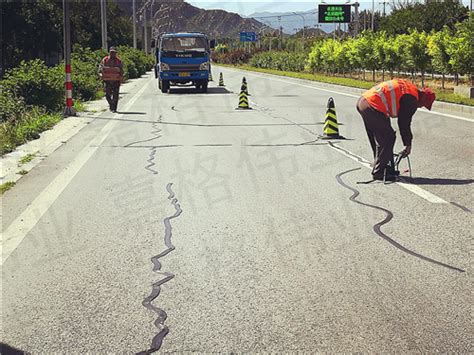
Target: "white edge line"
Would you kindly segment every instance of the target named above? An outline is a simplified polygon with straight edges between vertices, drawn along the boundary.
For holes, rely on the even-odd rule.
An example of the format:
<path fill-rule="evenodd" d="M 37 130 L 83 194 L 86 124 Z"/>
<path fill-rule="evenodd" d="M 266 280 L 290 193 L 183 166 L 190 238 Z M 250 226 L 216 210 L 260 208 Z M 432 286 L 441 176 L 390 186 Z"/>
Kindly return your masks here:
<path fill-rule="evenodd" d="M 396 184 L 415 194 L 431 203 L 442 204 L 448 204 L 448 202 L 441 198 L 427 191 L 416 185 L 408 183 L 402 182 L 396 182 Z M 370 164 L 363 158 L 354 153 L 347 151 L 354 155 L 354 157 L 330 145 L 328 146 L 338 152 L 348 157 L 357 162 L 366 168 L 371 169 Z M 357 157 L 364 161 L 364 162 L 359 161 L 356 157 Z"/>
<path fill-rule="evenodd" d="M 448 204 L 448 202 L 441 198 L 427 191 L 416 185 L 401 182 L 397 182 L 398 185 L 432 203 L 437 203 Z M 307 85 L 278 78 L 275 78 L 275 75 L 258 73 L 259 72 L 246 71 L 252 75 L 259 76 L 264 76 L 268 77 L 272 80 L 283 82 L 290 84 L 295 84 L 300 86 L 309 88 L 338 94 L 353 97 L 358 97 L 360 96 L 340 92 L 316 87 L 315 86 Z M 357 162 L 363 166 L 367 168 L 371 169 L 370 164 L 363 158 L 351 152 L 354 156 L 349 155 L 334 147 L 330 146 L 333 149 Z M 470 122 L 474 122 L 474 120 L 457 116 L 446 114 L 436 112 L 427 110 L 423 110 L 423 112 L 445 116 Z M 358 160 L 355 156 L 356 156 L 365 162 L 364 163 Z M 231 68 L 230 70 L 241 71 L 243 70 L 235 69 Z"/>
<path fill-rule="evenodd" d="M 355 95 L 334 90 L 327 89 L 316 87 L 318 86 L 302 84 L 296 81 L 303 80 L 307 79 L 290 78 L 296 80 L 293 81 L 282 79 L 278 76 L 274 74 L 261 73 L 257 72 L 250 71 L 244 70 L 252 75 L 257 76 L 266 77 L 272 80 L 283 82 L 289 84 L 295 84 L 302 87 L 328 92 L 350 97 L 359 98 L 361 95 Z M 474 119 L 443 113 L 436 111 L 431 111 L 423 108 L 420 112 L 447 117 L 464 121 L 474 123 Z M 239 71 L 243 71 L 242 69 L 238 69 L 223 67 L 230 70 Z M 359 89 L 361 88 L 347 87 L 350 89 Z"/>
<path fill-rule="evenodd" d="M 50 207 L 65 189 L 85 164 L 92 156 L 109 135 L 118 121 L 114 120 L 108 122 L 86 147 L 83 148 L 71 163 L 60 172 L 54 179 L 33 201 L 7 228 L 2 234 L 0 242 L 0 266 L 4 263 L 25 237 L 29 233 Z M 151 80 L 149 80 L 127 103 L 124 108 L 125 112 L 129 109 L 143 93 L 147 88 Z M 119 114 L 117 118 L 124 116 Z"/>

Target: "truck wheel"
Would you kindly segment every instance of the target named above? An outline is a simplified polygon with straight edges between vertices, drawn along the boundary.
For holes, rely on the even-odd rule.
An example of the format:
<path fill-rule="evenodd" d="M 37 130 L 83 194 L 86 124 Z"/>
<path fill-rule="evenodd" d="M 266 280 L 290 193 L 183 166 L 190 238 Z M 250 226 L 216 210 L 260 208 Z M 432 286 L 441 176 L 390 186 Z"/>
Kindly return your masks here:
<path fill-rule="evenodd" d="M 162 84 L 161 80 L 158 80 L 158 87 L 160 91 L 162 88 Z"/>
<path fill-rule="evenodd" d="M 207 93 L 208 89 L 208 82 L 204 82 L 206 83 L 202 83 L 200 89 L 201 89 L 200 91 L 204 93 Z"/>
<path fill-rule="evenodd" d="M 161 89 L 162 93 L 168 93 L 169 89 L 170 89 L 170 85 L 169 81 L 164 80 L 162 81 L 161 82 Z"/>

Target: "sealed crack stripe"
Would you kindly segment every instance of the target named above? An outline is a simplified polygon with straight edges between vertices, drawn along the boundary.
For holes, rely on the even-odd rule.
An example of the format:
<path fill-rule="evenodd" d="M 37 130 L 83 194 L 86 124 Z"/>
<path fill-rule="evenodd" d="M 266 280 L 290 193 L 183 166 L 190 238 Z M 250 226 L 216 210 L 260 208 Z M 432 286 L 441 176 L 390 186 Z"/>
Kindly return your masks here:
<path fill-rule="evenodd" d="M 163 340 L 169 332 L 169 328 L 165 324 L 167 317 L 167 313 L 162 309 L 154 305 L 153 302 L 161 293 L 161 285 L 162 285 L 174 278 L 174 274 L 170 272 L 160 272 L 162 267 L 160 260 L 163 257 L 167 255 L 175 249 L 175 247 L 172 243 L 172 229 L 171 220 L 180 216 L 182 212 L 182 210 L 177 198 L 172 190 L 172 183 L 170 183 L 165 187 L 169 194 L 168 198 L 174 207 L 176 212 L 171 216 L 164 218 L 163 222 L 165 227 L 164 242 L 167 249 L 155 256 L 151 258 L 153 265 L 153 271 L 165 277 L 152 285 L 152 293 L 142 301 L 143 306 L 157 314 L 157 318 L 153 324 L 158 328 L 158 333 L 153 337 L 150 349 L 143 351 L 137 354 L 150 354 L 156 352 L 161 348 Z"/>
<path fill-rule="evenodd" d="M 378 210 L 384 212 L 386 216 L 385 219 L 380 222 L 375 224 L 373 227 L 374 232 L 379 236 L 400 250 L 408 254 L 428 262 L 459 272 L 465 272 L 465 270 L 447 264 L 425 256 L 411 250 L 403 246 L 387 235 L 381 230 L 382 226 L 390 222 L 393 218 L 393 213 L 390 211 L 384 208 L 359 201 L 356 198 L 361 194 L 358 190 L 348 185 L 340 178 L 344 175 L 361 169 L 362 168 L 356 168 L 341 173 L 336 175 L 336 179 L 339 184 L 349 190 L 353 193 L 349 198 L 349 200 L 355 203 Z"/>
<path fill-rule="evenodd" d="M 145 165 L 145 169 L 149 171 L 155 175 L 159 173 L 158 172 L 152 168 L 156 165 L 155 161 L 155 157 L 157 152 L 157 147 L 152 147 L 151 149 L 150 147 L 150 152 L 149 159 L 146 161 L 150 164 L 146 166 Z M 158 126 L 159 125 L 161 121 L 161 117 L 152 125 L 153 129 L 151 132 L 155 137 L 151 139 L 157 139 L 161 137 L 162 136 L 158 134 L 162 131 L 161 130 Z"/>

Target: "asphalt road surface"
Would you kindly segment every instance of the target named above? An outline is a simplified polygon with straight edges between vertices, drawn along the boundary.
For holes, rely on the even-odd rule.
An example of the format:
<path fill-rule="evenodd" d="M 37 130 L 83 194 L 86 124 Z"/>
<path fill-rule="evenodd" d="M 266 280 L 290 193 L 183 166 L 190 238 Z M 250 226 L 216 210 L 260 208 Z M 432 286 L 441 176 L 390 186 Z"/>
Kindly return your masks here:
<path fill-rule="evenodd" d="M 159 93 L 155 79 L 149 75 L 122 96 L 117 115 L 106 111 L 40 164 L 3 196 L 2 343 L 32 353 L 134 353 L 159 350 L 165 352 L 398 352 L 472 352 L 472 262 L 471 257 L 473 221 L 473 120 L 463 117 L 418 111 L 413 122 L 414 141 L 411 162 L 414 180 L 407 184 L 356 184 L 371 178 L 367 164 L 371 153 L 362 122 L 354 107 L 358 96 L 346 90 L 336 90 L 303 81 L 214 67 L 214 81 L 206 95 L 183 87 L 166 94 Z M 334 97 L 341 133 L 348 139 L 329 142 L 320 139 L 327 101 Z M 242 76 L 247 78 L 252 110 L 236 111 Z M 224 73 L 225 88 L 216 87 L 220 71 Z M 396 150 L 403 149 L 398 137 Z"/>

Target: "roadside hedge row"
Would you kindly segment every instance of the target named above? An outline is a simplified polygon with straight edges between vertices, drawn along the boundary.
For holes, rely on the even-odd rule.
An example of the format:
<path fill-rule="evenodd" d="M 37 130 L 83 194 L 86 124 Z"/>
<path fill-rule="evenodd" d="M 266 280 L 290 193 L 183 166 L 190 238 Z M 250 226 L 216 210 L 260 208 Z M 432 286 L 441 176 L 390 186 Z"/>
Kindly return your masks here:
<path fill-rule="evenodd" d="M 49 68 L 40 59 L 28 61 L 22 61 L 18 67 L 8 70 L 0 84 L 0 146 L 0 154 L 4 154 L 14 149 L 14 147 L 38 136 L 39 132 L 49 128 L 57 122 L 58 116 L 64 106 L 64 63 Z M 101 60 L 107 53 L 102 50 L 93 51 L 88 48 L 74 46 L 71 61 L 72 68 L 73 96 L 75 100 L 85 101 L 97 98 L 103 85 L 98 76 L 98 67 Z M 142 51 L 125 46 L 120 46 L 117 53 L 124 63 L 124 80 L 140 77 L 153 67 L 154 59 L 152 55 L 145 55 Z"/>
<path fill-rule="evenodd" d="M 266 69 L 273 69 L 285 71 L 291 71 L 300 72 L 304 70 L 307 57 L 306 53 L 301 52 L 297 53 L 291 52 L 262 52 L 256 54 L 250 59 L 249 64 L 254 67 Z"/>
<path fill-rule="evenodd" d="M 254 53 L 250 53 L 242 49 L 230 51 L 228 49 L 222 50 L 212 52 L 211 58 L 213 62 L 217 63 L 226 64 L 230 64 L 234 65 L 239 64 L 244 64 L 248 62 Z"/>

